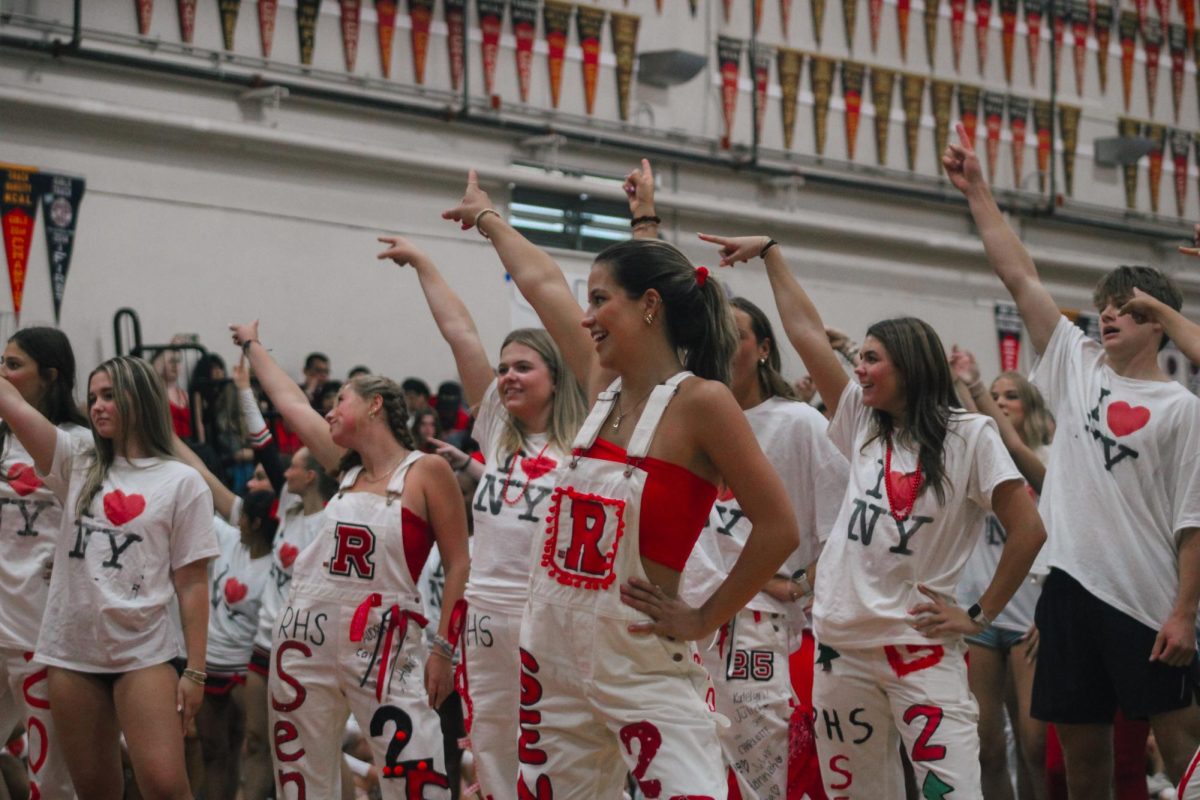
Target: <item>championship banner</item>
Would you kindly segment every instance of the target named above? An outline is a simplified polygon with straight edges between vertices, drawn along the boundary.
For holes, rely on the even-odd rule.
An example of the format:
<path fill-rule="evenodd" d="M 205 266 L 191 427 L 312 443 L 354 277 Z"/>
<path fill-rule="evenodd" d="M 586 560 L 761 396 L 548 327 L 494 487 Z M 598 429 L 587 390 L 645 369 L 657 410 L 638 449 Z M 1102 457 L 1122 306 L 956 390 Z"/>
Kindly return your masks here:
<path fill-rule="evenodd" d="M 983 99 L 984 117 L 986 129 L 986 157 L 989 183 L 994 183 L 1005 108 L 1005 95 L 997 92 L 983 91 Z"/>
<path fill-rule="evenodd" d="M 586 107 L 588 115 L 593 115 L 599 67 L 602 30 L 606 14 L 605 9 L 579 6 L 576 15 L 577 34 L 583 55 L 583 71 Z"/>
<path fill-rule="evenodd" d="M 1174 121 L 1178 122 L 1180 110 L 1183 99 L 1185 67 L 1187 47 L 1187 29 L 1183 23 L 1171 23 L 1168 32 L 1171 66 L 1171 79 Z"/>
<path fill-rule="evenodd" d="M 976 140 L 980 94 L 979 87 L 966 84 L 958 84 L 959 117 L 962 122 L 970 140 L 974 144 Z"/>
<path fill-rule="evenodd" d="M 1011 85 L 1012 81 L 1013 64 L 1018 11 L 1018 0 L 1000 0 L 999 4 L 1002 27 L 1002 53 L 1004 74 L 1006 83 Z"/>
<path fill-rule="evenodd" d="M 139 35 L 144 36 L 149 34 L 152 16 L 154 0 L 135 0 L 135 5 L 138 24 L 138 29 Z"/>
<path fill-rule="evenodd" d="M 519 96 L 522 103 L 528 103 L 532 71 L 533 50 L 536 37 L 538 10 L 538 0 L 511 0 L 511 12 L 513 33 L 516 44 L 515 55 L 517 71 Z M 616 12 L 613 18 L 614 47 L 616 50 Z M 634 37 L 636 40 L 637 17 L 633 17 L 634 23 Z M 627 94 L 621 111 L 627 111 Z M 626 115 L 622 112 L 621 119 L 626 119 Z M 632 62 L 628 68 L 632 72 Z M 618 63 L 618 74 L 621 67 Z M 617 80 L 620 84 L 620 74 Z M 629 87 L 626 79 L 626 89 Z M 617 49 L 618 56 L 621 50 Z M 621 100 L 619 92 L 619 104 Z"/>
<path fill-rule="evenodd" d="M 857 16 L 858 0 L 842 0 L 842 4 L 844 28 L 847 46 L 848 51 L 853 52 L 854 48 L 854 38 L 856 31 L 856 22 Z"/>
<path fill-rule="evenodd" d="M 414 79 L 417 84 L 424 84 L 425 68 L 427 59 L 431 25 L 434 8 L 434 0 L 408 0 L 408 7 L 411 28 L 410 33 Z M 485 77 L 487 77 L 487 64 L 485 59 Z M 490 82 L 487 95 L 491 95 Z M 503 4 L 500 3 L 501 15 L 503 12 Z M 494 57 L 492 67 L 494 72 Z"/>
<path fill-rule="evenodd" d="M 261 52 L 264 58 L 269 58 L 271 53 L 279 0 L 258 0 L 257 10 L 259 23 Z"/>
<path fill-rule="evenodd" d="M 558 0 L 544 0 L 543 9 L 543 26 L 548 49 L 548 66 L 552 108 L 558 108 L 560 97 L 565 54 L 568 39 L 570 18 L 573 10 L 572 4 Z"/>
<path fill-rule="evenodd" d="M 1053 123 L 1053 107 L 1048 100 L 1035 99 L 1033 103 L 1033 111 L 1036 140 L 1036 158 L 1038 178 L 1039 193 L 1045 194 L 1054 134 Z"/>
<path fill-rule="evenodd" d="M 799 91 L 799 84 L 804 58 L 804 52 L 797 50 L 778 47 L 776 59 L 778 77 L 781 93 L 781 106 L 784 146 L 786 150 L 792 150 Z"/>
<path fill-rule="evenodd" d="M 1019 311 L 1016 305 L 1010 302 L 998 301 L 994 307 L 995 322 L 999 345 L 1000 365 L 1001 372 L 1012 372 L 1018 369 L 1022 329 L 1022 322 Z"/>
<path fill-rule="evenodd" d="M 727 26 L 730 22 L 731 18 L 732 4 L 733 0 L 722 0 L 723 14 L 723 21 Z"/>
<path fill-rule="evenodd" d="M 1019 190 L 1022 186 L 1024 152 L 1025 150 L 1027 122 L 1030 106 L 1030 99 L 1009 95 L 1007 99 L 1007 109 L 1009 129 L 1012 141 L 1012 158 L 1014 187 Z"/>
<path fill-rule="evenodd" d="M 629 102 L 634 64 L 636 57 L 636 44 L 640 20 L 639 16 L 631 14 L 612 12 L 610 19 L 610 30 L 616 62 L 617 93 L 619 117 L 623 122 L 629 119 Z M 535 21 L 538 0 L 523 0 L 531 5 Z M 532 57 L 533 29 L 531 25 L 530 32 L 530 60 Z M 517 7 L 514 0 L 514 14 Z"/>
<path fill-rule="evenodd" d="M 875 133 L 877 152 L 877 164 L 885 167 L 887 163 L 887 147 L 890 124 L 890 116 L 895 78 L 895 71 L 878 67 L 872 67 L 870 72 L 872 101 L 874 108 Z"/>
<path fill-rule="evenodd" d="M 1162 39 L 1166 37 L 1170 11 L 1170 0 L 1154 0 L 1158 14 L 1161 27 L 1161 31 Z"/>
<path fill-rule="evenodd" d="M 391 56 L 392 52 L 397 11 L 396 0 L 375 0 L 375 8 L 377 19 L 377 33 L 380 57 L 381 71 L 384 78 L 390 78 Z M 457 90 L 457 83 L 453 86 Z"/>
<path fill-rule="evenodd" d="M 1062 159 L 1066 196 L 1073 196 L 1073 188 L 1074 168 L 1078 139 L 1078 130 L 1081 111 L 1080 107 L 1059 104 L 1058 108 L 1062 145 Z"/>
<path fill-rule="evenodd" d="M 1152 213 L 1158 214 L 1164 154 L 1166 146 L 1166 127 L 1159 123 L 1145 123 L 1142 134 L 1152 142 L 1153 148 L 1149 154 L 1149 171 L 1150 204 Z"/>
<path fill-rule="evenodd" d="M 1068 0 L 1049 0 L 1053 17 L 1052 32 L 1054 39 L 1054 57 L 1052 67 L 1056 76 L 1062 76 L 1061 63 L 1064 46 L 1066 25 L 1069 12 Z"/>
<path fill-rule="evenodd" d="M 1184 216 L 1186 203 L 1186 188 L 1191 136 L 1188 131 L 1179 129 L 1172 129 L 1170 133 L 1170 142 L 1174 171 L 1175 196 L 1177 211 L 1177 216 Z"/>
<path fill-rule="evenodd" d="M 939 173 L 943 171 L 942 162 L 942 156 L 948 144 L 952 102 L 954 90 L 954 83 L 947 81 L 932 79 L 930 83 L 931 102 L 935 124 L 934 129 L 935 163 Z"/>
<path fill-rule="evenodd" d="M 814 98 L 813 107 L 815 149 L 817 156 L 823 156 L 827 137 L 828 116 L 835 70 L 835 61 L 829 57 L 813 54 L 809 56 L 810 72 L 810 88 Z"/>
<path fill-rule="evenodd" d="M 1078 96 L 1083 96 L 1086 58 L 1088 43 L 1088 32 L 1091 17 L 1089 0 L 1073 0 L 1070 9 L 1072 33 L 1074 42 L 1073 50 L 1076 92 Z"/>
<path fill-rule="evenodd" d="M 719 70 L 721 77 L 721 92 L 723 116 L 725 124 L 725 134 L 722 141 L 722 147 L 728 149 L 731 145 L 738 92 L 738 85 L 742 47 L 742 41 L 733 37 L 719 36 L 717 45 Z"/>
<path fill-rule="evenodd" d="M 810 0 L 810 12 L 814 38 L 818 48 L 821 46 L 822 38 L 823 20 L 825 11 L 825 0 Z M 851 2 L 851 0 L 844 0 L 844 2 Z M 848 32 L 847 39 L 851 38 Z"/>
<path fill-rule="evenodd" d="M 192 44 L 194 36 L 196 7 L 197 0 L 177 0 L 177 9 L 180 29 L 181 41 L 186 44 Z"/>
<path fill-rule="evenodd" d="M 868 0 L 869 22 L 869 31 L 870 45 L 872 53 L 876 53 L 881 24 L 883 0 Z"/>
<path fill-rule="evenodd" d="M 1149 0 L 1134 0 L 1134 4 L 1136 7 L 1137 19 L 1139 28 L 1144 26 L 1148 17 L 1148 10 Z"/>
<path fill-rule="evenodd" d="M 856 62 L 842 61 L 842 79 L 843 97 L 845 109 L 845 132 L 848 160 L 855 161 L 857 133 L 861 112 L 865 75 L 865 65 Z"/>
<path fill-rule="evenodd" d="M 961 72 L 961 57 L 965 27 L 966 9 L 966 0 L 950 0 L 951 16 L 951 29 L 953 64 L 956 72 Z"/>
<path fill-rule="evenodd" d="M 1024 0 L 1024 10 L 1027 29 L 1027 50 L 1030 81 L 1031 85 L 1036 85 L 1038 71 L 1037 67 L 1040 48 L 1040 36 L 1045 6 L 1045 0 Z"/>
<path fill-rule="evenodd" d="M 80 204 L 85 190 L 85 179 L 54 175 L 39 175 L 41 185 L 40 194 L 44 220 L 44 229 L 48 253 L 53 305 L 56 324 L 60 321 L 60 314 L 74 243 L 74 237 Z"/>
<path fill-rule="evenodd" d="M 355 67 L 360 29 L 361 11 L 361 0 L 340 0 L 340 18 L 346 68 L 347 72 L 353 72 Z"/>
<path fill-rule="evenodd" d="M 1153 20 L 1149 20 L 1142 32 L 1143 36 L 1143 47 L 1145 59 L 1145 75 L 1147 90 L 1148 107 L 1150 115 L 1154 115 L 1157 90 L 1160 58 L 1163 36 L 1161 27 Z"/>
<path fill-rule="evenodd" d="M 755 99 L 755 126 L 756 138 L 761 141 L 763 125 L 767 105 L 770 68 L 774 55 L 771 48 L 760 43 L 752 48 L 750 54 L 750 61 L 753 71 Z"/>
<path fill-rule="evenodd" d="M 908 36 L 911 11 L 911 4 L 912 0 L 897 0 L 897 20 L 900 52 L 902 61 L 907 61 L 907 54 Z"/>
<path fill-rule="evenodd" d="M 753 6 L 753 20 L 754 32 L 757 34 L 761 29 L 762 16 L 763 12 L 763 7 L 765 0 L 752 0 Z"/>
<path fill-rule="evenodd" d="M 1138 166 L 1136 162 L 1122 165 L 1126 203 L 1127 209 L 1136 209 Z M 1140 135 L 1141 124 L 1136 120 L 1126 117 L 1118 117 L 1118 135 L 1124 137 L 1136 137 Z"/>
<path fill-rule="evenodd" d="M 239 15 L 241 0 L 218 0 L 218 6 L 224 50 L 229 51 L 233 50 L 237 20 Z"/>
<path fill-rule="evenodd" d="M 1127 112 L 1130 107 L 1134 64 L 1136 53 L 1136 40 L 1138 28 L 1137 12 L 1125 9 L 1120 12 L 1119 25 L 1119 37 L 1121 52 L 1121 62 L 1124 108 Z"/>
<path fill-rule="evenodd" d="M 925 0 L 923 16 L 927 59 L 930 69 L 934 69 L 935 61 L 941 0 Z"/>
<path fill-rule="evenodd" d="M 19 320 L 29 254 L 37 214 L 38 198 L 34 186 L 34 179 L 37 173 L 37 169 L 8 164 L 0 168 L 0 226 L 2 230 L 9 275 L 14 314 Z"/>
<path fill-rule="evenodd" d="M 785 41 L 789 40 L 790 20 L 792 5 L 792 0 L 779 0 L 779 5 L 781 25 L 782 30 Z"/>
<path fill-rule="evenodd" d="M 1110 42 L 1115 12 L 1114 5 L 1106 0 L 1097 7 L 1094 23 L 1094 29 L 1097 42 L 1097 61 L 1100 90 L 1102 94 L 1106 93 Z"/>
<path fill-rule="evenodd" d="M 506 0 L 477 0 L 477 12 L 481 34 L 482 63 L 483 69 L 485 93 L 490 99 L 494 94 L 494 84 L 502 26 L 505 12 Z M 414 47 L 414 65 L 417 57 L 416 44 L 417 34 L 414 21 L 413 39 Z M 411 12 L 414 2 L 426 2 L 430 0 L 409 0 Z M 597 25 L 597 39 L 599 34 Z"/>
<path fill-rule="evenodd" d="M 319 14 L 320 0 L 297 0 L 296 11 L 301 65 L 311 66 L 315 39 L 315 30 Z"/>
<path fill-rule="evenodd" d="M 988 33 L 991 15 L 991 0 L 974 0 L 974 7 L 976 18 L 977 63 L 980 76 L 984 74 L 987 57 L 988 43 Z"/>
<path fill-rule="evenodd" d="M 907 167 L 910 171 L 914 171 L 918 147 L 923 102 L 926 80 L 924 76 L 906 73 L 901 76 L 901 90 L 903 109 L 905 121 L 905 138 Z"/>
<path fill-rule="evenodd" d="M 1187 34 L 1187 40 L 1190 44 L 1195 39 L 1196 19 L 1196 3 L 1192 0 L 1179 0 L 1178 3 L 1181 14 L 1184 19 L 1184 23 Z"/>

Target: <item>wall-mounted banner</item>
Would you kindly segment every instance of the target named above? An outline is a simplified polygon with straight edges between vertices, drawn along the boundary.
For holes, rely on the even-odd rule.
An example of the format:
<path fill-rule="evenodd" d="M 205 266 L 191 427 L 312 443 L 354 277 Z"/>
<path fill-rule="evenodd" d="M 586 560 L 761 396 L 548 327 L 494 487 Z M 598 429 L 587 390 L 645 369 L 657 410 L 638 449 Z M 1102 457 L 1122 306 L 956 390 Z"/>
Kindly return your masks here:
<path fill-rule="evenodd" d="M 543 20 L 544 34 L 547 42 L 549 79 L 552 108 L 558 108 L 560 97 L 565 55 L 569 33 L 569 24 L 574 5 L 560 0 L 544 0 L 543 9 Z"/>
<path fill-rule="evenodd" d="M 697 16 L 699 8 L 699 0 L 689 0 L 689 6 L 691 15 L 694 19 Z"/>
<path fill-rule="evenodd" d="M 619 117 L 623 122 L 629 119 L 629 105 L 633 70 L 636 57 L 636 45 L 640 21 L 640 17 L 632 14 L 620 13 L 613 11 L 610 20 L 610 30 L 616 62 L 617 93 Z M 530 0 L 536 13 L 537 0 Z"/>
<path fill-rule="evenodd" d="M 345 64 L 347 72 L 353 72 L 356 64 L 357 52 L 360 31 L 361 9 L 361 0 L 340 0 L 340 18 Z"/>
<path fill-rule="evenodd" d="M 154 0 L 135 0 L 135 6 L 138 23 L 138 29 L 139 35 L 144 36 L 149 34 L 152 16 Z"/>
<path fill-rule="evenodd" d="M 800 80 L 805 55 L 802 51 L 786 48 L 777 48 L 777 71 L 781 94 L 781 110 L 784 146 L 786 150 L 791 150 L 793 145 Z"/>
<path fill-rule="evenodd" d="M 321 0 L 297 0 L 296 13 L 301 65 L 311 66 L 315 39 L 315 33 Z"/>
<path fill-rule="evenodd" d="M 1158 214 L 1164 154 L 1166 146 L 1166 127 L 1159 123 L 1144 123 L 1142 135 L 1149 139 L 1153 146 L 1149 154 L 1149 168 L 1148 172 L 1150 195 L 1150 204 L 1152 213 Z"/>
<path fill-rule="evenodd" d="M 1100 90 L 1102 94 L 1106 93 L 1111 32 L 1115 15 L 1115 6 L 1106 0 L 1097 6 L 1094 22 L 1094 30 L 1097 43 L 1097 61 Z"/>
<path fill-rule="evenodd" d="M 823 20 L 825 12 L 825 0 L 810 0 L 810 13 L 814 38 L 818 48 L 821 46 L 822 40 Z"/>
<path fill-rule="evenodd" d="M 902 61 L 907 61 L 907 54 L 908 36 L 911 11 L 911 4 L 912 0 L 897 0 L 896 6 L 897 12 L 897 21 L 900 52 Z"/>
<path fill-rule="evenodd" d="M 197 0 L 177 0 L 177 9 L 181 40 L 184 44 L 192 44 L 194 36 L 196 8 Z"/>
<path fill-rule="evenodd" d="M 1120 12 L 1118 33 L 1121 51 L 1121 64 L 1124 110 L 1128 112 L 1130 107 L 1132 87 L 1133 71 L 1136 54 L 1136 42 L 1138 27 L 1138 21 L 1137 12 L 1128 9 L 1124 9 Z"/>
<path fill-rule="evenodd" d="M 926 80 L 924 76 L 905 73 L 901 79 L 901 91 L 905 125 L 906 162 L 910 171 L 915 170 L 919 140 L 920 127 Z"/>
<path fill-rule="evenodd" d="M 1078 139 L 1078 130 L 1081 111 L 1080 107 L 1061 104 L 1058 107 L 1062 146 L 1062 161 L 1066 196 L 1073 197 L 1073 190 L 1074 168 Z"/>
<path fill-rule="evenodd" d="M 539 5 L 538 0 L 511 0 L 511 12 L 513 33 L 516 44 L 515 55 L 518 79 L 519 98 L 522 103 L 528 103 L 532 72 L 533 51 L 536 34 Z M 634 17 L 634 35 L 636 39 L 637 18 Z M 614 35 L 615 33 L 615 13 L 614 15 Z M 626 118 L 623 114 L 622 119 Z"/>
<path fill-rule="evenodd" d="M 604 9 L 578 5 L 576 15 L 577 34 L 583 55 L 583 71 L 586 109 L 589 116 L 593 114 L 599 69 L 602 30 L 606 13 Z"/>
<path fill-rule="evenodd" d="M 1004 94 L 990 91 L 983 91 L 983 103 L 986 132 L 986 157 L 989 183 L 994 183 L 1000 143 L 1006 99 Z"/>
<path fill-rule="evenodd" d="M 935 152 L 934 161 L 939 173 L 943 171 L 942 162 L 942 157 L 948 143 L 952 103 L 955 84 L 949 81 L 933 79 L 930 83 L 930 92 L 935 124 L 934 129 L 934 142 Z"/>
<path fill-rule="evenodd" d="M 790 36 L 790 20 L 792 5 L 792 0 L 779 0 L 779 5 L 781 25 L 783 36 L 785 41 L 789 40 Z"/>
<path fill-rule="evenodd" d="M 809 56 L 810 72 L 810 89 L 813 95 L 813 110 L 815 151 L 818 156 L 823 156 L 827 139 L 828 113 L 830 105 L 836 63 L 832 58 L 815 54 Z"/>
<path fill-rule="evenodd" d="M 1073 52 L 1074 60 L 1075 84 L 1077 95 L 1082 96 L 1084 88 L 1085 69 L 1090 21 L 1092 17 L 1089 3 L 1095 0 L 1073 0 L 1070 9 L 1072 33 L 1074 42 Z"/>
<path fill-rule="evenodd" d="M 60 321 L 61 308 L 74 244 L 74 238 L 80 205 L 85 189 L 85 179 L 67 176 L 40 174 L 34 178 L 41 184 L 39 192 L 44 213 L 44 230 L 47 246 L 54 313 L 56 324 Z"/>
<path fill-rule="evenodd" d="M 764 0 L 752 0 L 753 6 L 752 10 L 753 14 L 753 22 L 754 30 L 756 34 L 761 30 L 761 25 L 763 12 Z"/>
<path fill-rule="evenodd" d="M 1163 36 L 1162 31 L 1156 20 L 1150 19 L 1142 32 L 1145 63 L 1145 74 L 1149 115 L 1154 116 L 1159 70 L 1159 65 Z"/>
<path fill-rule="evenodd" d="M 1168 32 L 1171 66 L 1171 79 L 1174 121 L 1178 122 L 1180 110 L 1183 98 L 1185 67 L 1187 48 L 1187 31 L 1185 25 L 1181 23 L 1171 23 Z"/>
<path fill-rule="evenodd" d="M 1004 74 L 1006 83 L 1011 85 L 1012 81 L 1013 64 L 1018 12 L 1018 0 L 999 0 L 1002 34 L 1002 53 Z"/>
<path fill-rule="evenodd" d="M 1188 131 L 1179 129 L 1172 129 L 1169 136 L 1173 163 L 1174 184 L 1177 216 L 1184 216 L 1186 203 L 1186 188 L 1189 157 L 1191 142 L 1191 135 Z"/>
<path fill-rule="evenodd" d="M 490 98 L 494 95 L 495 72 L 497 67 L 499 46 L 506 4 L 506 0 L 477 0 L 477 12 L 481 34 L 481 44 L 485 94 Z M 416 55 L 414 48 L 414 60 Z"/>
<path fill-rule="evenodd" d="M 961 72 L 961 56 L 965 29 L 966 7 L 966 0 L 950 0 L 951 16 L 951 31 L 953 64 L 956 72 Z"/>
<path fill-rule="evenodd" d="M 887 149 L 893 93 L 896 71 L 879 67 L 872 67 L 870 72 L 872 101 L 874 108 L 875 136 L 877 152 L 877 163 L 881 166 L 887 166 Z"/>
<path fill-rule="evenodd" d="M 755 107 L 755 126 L 756 138 L 761 141 L 763 126 L 767 104 L 770 68 L 774 55 L 773 49 L 767 45 L 759 44 L 750 49 L 750 61 L 753 72 Z"/>
<path fill-rule="evenodd" d="M 1061 62 L 1064 49 L 1065 33 L 1069 11 L 1068 0 L 1049 0 L 1049 5 L 1053 18 L 1052 31 L 1054 39 L 1054 55 L 1052 67 L 1056 76 L 1062 76 Z"/>
<path fill-rule="evenodd" d="M 1022 189 L 1023 163 L 1025 149 L 1027 121 L 1031 101 L 1027 98 L 1009 95 L 1007 99 L 1007 110 L 1012 149 L 1013 180 L 1015 188 Z"/>
<path fill-rule="evenodd" d="M 865 74 L 865 67 L 862 63 L 842 61 L 842 80 L 843 98 L 845 109 L 845 132 L 847 152 L 847 156 L 850 161 L 855 160 L 858 127 L 861 113 Z"/>
<path fill-rule="evenodd" d="M 1000 366 L 1002 372 L 1011 372 L 1018 370 L 1022 330 L 1022 321 L 1017 307 L 1014 303 L 1000 301 L 995 303 L 994 314 L 999 346 Z"/>
<path fill-rule="evenodd" d="M 1027 50 L 1030 81 L 1031 85 L 1036 85 L 1038 72 L 1037 68 L 1040 46 L 1040 36 L 1045 6 L 1045 0 L 1024 0 L 1024 11 L 1027 30 Z"/>
<path fill-rule="evenodd" d="M 1178 0 L 1180 11 L 1184 19 L 1184 23 L 1187 33 L 1187 39 L 1190 44 L 1194 39 L 1196 24 L 1196 4 L 1191 0 Z"/>
<path fill-rule="evenodd" d="M 856 27 L 858 0 L 842 0 L 842 6 L 845 37 L 848 51 L 853 53 Z"/>
<path fill-rule="evenodd" d="M 1143 27 L 1148 17 L 1148 12 L 1149 0 L 1134 0 L 1139 28 Z"/>
<path fill-rule="evenodd" d="M 923 18 L 927 59 L 930 69 L 934 68 L 937 47 L 938 29 L 938 22 L 940 15 L 941 0 L 925 0 Z"/>
<path fill-rule="evenodd" d="M 278 6 L 278 0 L 258 0 L 257 8 L 259 25 L 261 51 L 264 58 L 270 58 L 273 42 Z"/>
<path fill-rule="evenodd" d="M 969 139 L 973 145 L 976 141 L 976 134 L 978 119 L 980 92 L 979 87 L 967 84 L 958 84 L 958 95 L 959 117 L 967 133 Z"/>
<path fill-rule="evenodd" d="M 868 0 L 869 22 L 869 35 L 870 45 L 872 53 L 876 53 L 881 24 L 883 0 Z"/>
<path fill-rule="evenodd" d="M 725 124 L 725 134 L 722 141 L 722 147 L 728 149 L 731 145 L 737 100 L 742 46 L 742 41 L 733 37 L 719 36 L 717 48 L 719 69 L 721 78 L 721 93 L 723 116 Z"/>
<path fill-rule="evenodd" d="M 229 51 L 233 50 L 237 19 L 240 12 L 241 0 L 218 0 L 218 7 L 224 50 Z"/>
<path fill-rule="evenodd" d="M 434 0 L 408 0 L 408 9 L 411 27 L 410 34 L 414 79 L 417 84 L 423 85 L 427 60 L 431 26 L 434 10 Z M 485 76 L 487 66 L 485 60 Z M 489 87 L 488 94 L 492 95 Z M 494 72 L 494 60 L 492 66 Z M 501 4 L 501 14 L 503 9 Z"/>
<path fill-rule="evenodd" d="M 377 20 L 377 32 L 381 69 L 384 78 L 390 78 L 390 71 L 397 11 L 396 0 L 375 0 L 375 8 Z M 457 90 L 457 83 L 453 86 Z"/>
<path fill-rule="evenodd" d="M 1048 100 L 1034 99 L 1033 104 L 1033 111 L 1036 140 L 1036 158 L 1039 189 L 1040 193 L 1045 194 L 1054 132 L 1053 125 L 1053 107 Z"/>
<path fill-rule="evenodd" d="M 1158 13 L 1161 29 L 1160 33 L 1164 39 L 1166 37 L 1170 11 L 1170 0 L 1155 0 L 1156 9 Z"/>
<path fill-rule="evenodd" d="M 1126 207 L 1131 210 L 1136 208 L 1138 168 L 1137 162 L 1122 165 L 1125 193 Z M 1138 137 L 1141 132 L 1141 124 L 1135 119 L 1124 117 L 1118 117 L 1118 135 L 1122 137 Z"/>
<path fill-rule="evenodd" d="M 462 84 L 466 53 L 466 23 L 467 13 L 466 0 L 444 0 L 444 21 L 447 27 L 447 38 L 448 56 L 452 89 L 457 92 Z"/>
<path fill-rule="evenodd" d="M 19 320 L 29 255 L 37 213 L 38 201 L 34 183 L 37 172 L 35 168 L 3 163 L 0 167 L 0 227 L 2 231 L 7 261 L 14 314 Z"/>
<path fill-rule="evenodd" d="M 988 45 L 988 32 L 990 25 L 992 3 L 991 0 L 974 0 L 974 7 L 976 19 L 977 64 L 980 76 L 984 74 L 987 59 Z"/>
<path fill-rule="evenodd" d="M 723 21 L 727 26 L 731 20 L 732 4 L 733 0 L 722 0 L 723 16 Z"/>

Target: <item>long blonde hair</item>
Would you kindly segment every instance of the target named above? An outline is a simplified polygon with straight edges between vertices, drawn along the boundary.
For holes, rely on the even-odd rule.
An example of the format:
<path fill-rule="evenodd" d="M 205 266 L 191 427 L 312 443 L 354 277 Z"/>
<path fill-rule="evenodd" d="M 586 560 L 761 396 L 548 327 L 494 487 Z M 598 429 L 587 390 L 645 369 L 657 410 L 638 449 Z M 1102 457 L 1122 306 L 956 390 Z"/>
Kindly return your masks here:
<path fill-rule="evenodd" d="M 562 452 L 568 451 L 587 413 L 587 407 L 583 390 L 573 373 L 569 370 L 560 350 L 546 330 L 531 328 L 521 328 L 511 331 L 502 343 L 501 351 L 510 344 L 515 343 L 528 347 L 539 355 L 549 370 L 553 386 L 552 407 L 547 433 L 549 443 Z M 524 447 L 528 434 L 521 422 L 506 413 L 506 424 L 500 439 L 501 453 L 516 454 Z"/>
<path fill-rule="evenodd" d="M 1013 383 L 1022 406 L 1024 415 L 1020 426 L 1017 426 L 1017 431 L 1025 445 L 1035 450 L 1050 444 L 1054 433 L 1055 422 L 1052 414 L 1047 407 L 1044 399 L 1039 390 L 1022 374 L 1014 371 L 1000 373 L 992 382 L 992 386 L 1001 379 L 1008 379 Z"/>

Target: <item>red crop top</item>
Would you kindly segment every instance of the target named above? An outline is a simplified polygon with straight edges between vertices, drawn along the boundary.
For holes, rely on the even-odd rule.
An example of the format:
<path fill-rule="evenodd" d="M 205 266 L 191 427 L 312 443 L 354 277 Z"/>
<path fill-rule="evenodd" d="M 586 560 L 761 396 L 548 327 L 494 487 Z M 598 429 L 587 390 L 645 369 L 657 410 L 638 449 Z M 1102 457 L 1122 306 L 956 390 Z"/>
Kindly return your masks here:
<path fill-rule="evenodd" d="M 415 584 L 418 580 L 434 544 L 434 534 L 429 523 L 407 508 L 401 508 L 403 549 L 412 580 Z"/>
<path fill-rule="evenodd" d="M 641 556 L 665 567 L 681 572 L 706 522 L 717 496 L 718 488 L 680 465 L 646 456 L 636 464 L 647 474 L 639 515 L 639 540 Z M 627 460 L 626 450 L 600 438 L 583 455 L 587 457 L 624 464 Z"/>

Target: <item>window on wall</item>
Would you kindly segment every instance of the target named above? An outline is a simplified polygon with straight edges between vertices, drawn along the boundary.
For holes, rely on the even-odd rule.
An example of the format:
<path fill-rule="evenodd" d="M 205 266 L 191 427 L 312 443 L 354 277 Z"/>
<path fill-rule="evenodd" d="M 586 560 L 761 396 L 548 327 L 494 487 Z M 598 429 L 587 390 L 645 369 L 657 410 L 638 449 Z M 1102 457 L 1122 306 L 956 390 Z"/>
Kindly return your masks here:
<path fill-rule="evenodd" d="M 509 209 L 509 223 L 537 245 L 593 252 L 598 252 L 614 242 L 630 238 L 628 205 L 618 202 L 591 198 L 585 193 L 566 193 L 524 188 L 517 185 L 512 191 Z"/>

